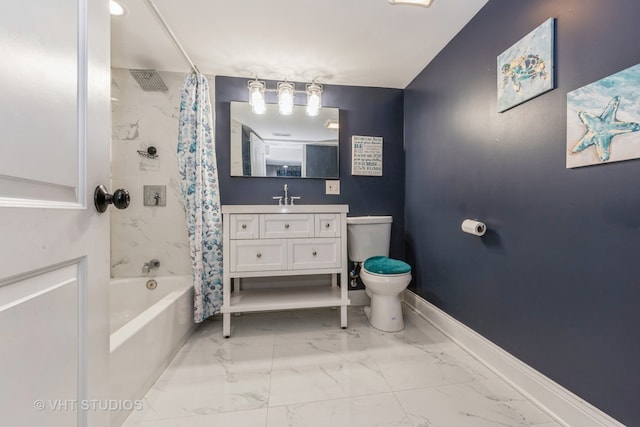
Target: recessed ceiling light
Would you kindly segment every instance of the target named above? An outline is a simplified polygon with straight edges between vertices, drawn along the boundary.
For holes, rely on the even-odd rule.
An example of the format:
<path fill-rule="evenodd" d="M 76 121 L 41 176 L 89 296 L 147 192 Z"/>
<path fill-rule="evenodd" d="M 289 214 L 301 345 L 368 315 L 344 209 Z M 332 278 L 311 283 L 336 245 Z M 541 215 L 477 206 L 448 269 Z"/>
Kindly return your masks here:
<path fill-rule="evenodd" d="M 432 4 L 433 0 L 389 0 L 389 3 L 393 5 L 414 5 L 419 6 L 428 7 Z"/>
<path fill-rule="evenodd" d="M 110 14 L 113 16 L 120 16 L 124 14 L 125 13 L 124 8 L 120 4 L 113 0 L 110 0 Z"/>
<path fill-rule="evenodd" d="M 330 119 L 325 122 L 325 127 L 329 129 L 335 130 L 339 129 L 339 124 L 338 120 L 332 119 Z"/>

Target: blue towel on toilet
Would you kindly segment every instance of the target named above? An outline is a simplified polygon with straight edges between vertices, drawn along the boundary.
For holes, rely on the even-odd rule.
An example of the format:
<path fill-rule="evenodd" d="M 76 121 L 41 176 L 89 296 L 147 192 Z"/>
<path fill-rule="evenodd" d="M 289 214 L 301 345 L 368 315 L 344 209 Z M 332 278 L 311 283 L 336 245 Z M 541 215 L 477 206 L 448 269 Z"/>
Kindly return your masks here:
<path fill-rule="evenodd" d="M 403 261 L 389 258 L 384 256 L 375 256 L 367 259 L 364 263 L 364 268 L 368 271 L 375 274 L 403 274 L 411 272 L 411 266 Z"/>

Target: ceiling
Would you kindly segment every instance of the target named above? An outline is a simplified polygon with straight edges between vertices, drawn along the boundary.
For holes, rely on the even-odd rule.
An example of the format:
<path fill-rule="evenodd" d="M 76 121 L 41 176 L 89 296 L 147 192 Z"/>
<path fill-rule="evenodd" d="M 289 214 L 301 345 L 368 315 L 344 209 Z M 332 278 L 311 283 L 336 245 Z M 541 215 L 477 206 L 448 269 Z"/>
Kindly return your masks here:
<path fill-rule="evenodd" d="M 320 83 L 376 87 L 405 88 L 489 0 L 435 0 L 431 7 L 393 6 L 386 0 L 180 0 L 153 0 L 171 29 L 200 71 L 206 74 L 279 80 L 308 81 L 315 79 Z M 126 10 L 125 15 L 111 18 L 111 32 L 112 66 L 123 68 L 148 68 L 166 71 L 188 72 L 190 68 L 173 43 L 145 0 L 118 0 Z"/>

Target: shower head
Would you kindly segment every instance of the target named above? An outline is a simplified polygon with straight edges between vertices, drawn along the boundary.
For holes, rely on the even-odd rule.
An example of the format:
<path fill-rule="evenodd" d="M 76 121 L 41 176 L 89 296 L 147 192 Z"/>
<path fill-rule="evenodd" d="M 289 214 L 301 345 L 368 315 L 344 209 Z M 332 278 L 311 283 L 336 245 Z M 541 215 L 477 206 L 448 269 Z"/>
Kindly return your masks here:
<path fill-rule="evenodd" d="M 150 69 L 130 69 L 129 72 L 139 85 L 143 91 L 150 91 L 167 92 L 168 88 L 162 78 L 156 70 Z"/>

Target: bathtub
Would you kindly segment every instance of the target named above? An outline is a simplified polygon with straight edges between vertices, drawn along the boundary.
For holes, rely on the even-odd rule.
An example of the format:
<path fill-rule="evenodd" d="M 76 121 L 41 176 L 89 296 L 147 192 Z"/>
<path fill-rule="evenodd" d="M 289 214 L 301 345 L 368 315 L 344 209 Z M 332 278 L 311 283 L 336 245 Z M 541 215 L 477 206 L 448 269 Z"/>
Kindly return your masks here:
<path fill-rule="evenodd" d="M 150 277 L 119 279 L 112 279 L 110 286 L 111 320 L 110 355 L 111 399 L 133 401 L 141 399 L 157 379 L 184 343 L 194 328 L 193 315 L 193 289 L 190 276 L 166 276 L 153 278 L 157 283 L 157 288 L 153 290 L 147 289 L 146 284 Z M 111 416 L 111 426 L 120 426 L 131 411 L 112 411 Z"/>

